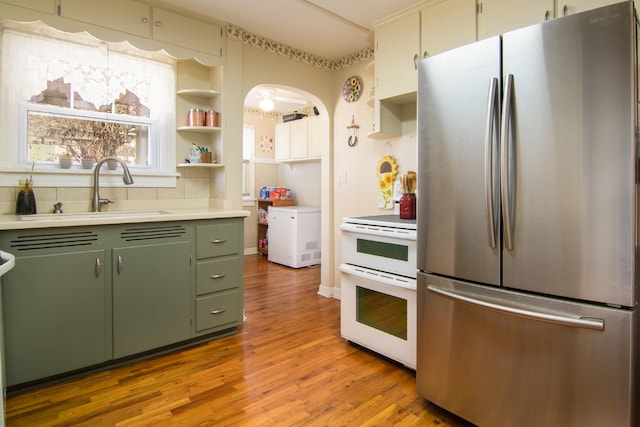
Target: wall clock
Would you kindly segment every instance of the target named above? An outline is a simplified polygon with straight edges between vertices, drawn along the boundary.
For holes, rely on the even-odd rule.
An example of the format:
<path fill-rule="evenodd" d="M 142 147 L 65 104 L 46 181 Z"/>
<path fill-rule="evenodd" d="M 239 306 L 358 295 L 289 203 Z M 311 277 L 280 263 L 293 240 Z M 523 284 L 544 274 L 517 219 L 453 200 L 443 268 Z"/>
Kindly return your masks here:
<path fill-rule="evenodd" d="M 352 76 L 347 78 L 344 84 L 343 89 L 343 98 L 348 102 L 356 102 L 360 97 L 362 90 L 362 83 L 361 79 L 357 76 Z"/>

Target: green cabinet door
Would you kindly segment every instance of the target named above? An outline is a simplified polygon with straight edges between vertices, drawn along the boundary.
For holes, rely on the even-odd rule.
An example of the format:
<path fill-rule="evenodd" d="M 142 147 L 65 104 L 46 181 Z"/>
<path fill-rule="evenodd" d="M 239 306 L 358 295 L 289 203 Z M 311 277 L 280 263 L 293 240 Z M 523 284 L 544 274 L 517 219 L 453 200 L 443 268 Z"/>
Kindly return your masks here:
<path fill-rule="evenodd" d="M 114 357 L 119 358 L 179 342 L 190 338 L 190 242 L 181 242 L 114 248 L 112 252 L 113 272 L 113 339 Z"/>
<path fill-rule="evenodd" d="M 10 386 L 66 372 L 104 362 L 111 358 L 110 347 L 107 342 L 109 314 L 106 309 L 107 291 L 104 270 L 105 250 L 92 250 L 80 253 L 65 253 L 36 256 L 16 257 L 16 266 L 2 278 L 2 291 L 5 337 L 6 386 Z"/>

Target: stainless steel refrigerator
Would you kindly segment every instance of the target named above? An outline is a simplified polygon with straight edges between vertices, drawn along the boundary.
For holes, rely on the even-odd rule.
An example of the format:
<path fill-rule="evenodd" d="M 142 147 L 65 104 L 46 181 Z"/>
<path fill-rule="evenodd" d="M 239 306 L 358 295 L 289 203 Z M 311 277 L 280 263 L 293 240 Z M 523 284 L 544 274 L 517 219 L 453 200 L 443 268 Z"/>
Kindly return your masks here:
<path fill-rule="evenodd" d="M 476 424 L 483 426 L 638 426 L 639 321 L 638 316 L 638 236 L 637 59 L 636 19 L 631 1 L 526 27 L 425 59 L 419 63 L 418 114 L 418 266 L 417 389 L 424 398 Z"/>

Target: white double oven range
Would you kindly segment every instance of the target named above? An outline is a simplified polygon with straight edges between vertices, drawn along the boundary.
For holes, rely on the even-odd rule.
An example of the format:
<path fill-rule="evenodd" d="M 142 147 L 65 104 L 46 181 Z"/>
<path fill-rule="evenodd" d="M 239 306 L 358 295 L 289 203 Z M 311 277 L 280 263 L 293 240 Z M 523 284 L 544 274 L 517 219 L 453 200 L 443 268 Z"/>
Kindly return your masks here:
<path fill-rule="evenodd" d="M 346 340 L 370 349 L 415 370 L 416 363 L 416 279 L 417 267 L 416 220 L 400 219 L 398 215 L 376 215 L 360 217 L 344 217 L 340 227 L 342 231 L 341 298 L 341 334 Z"/>

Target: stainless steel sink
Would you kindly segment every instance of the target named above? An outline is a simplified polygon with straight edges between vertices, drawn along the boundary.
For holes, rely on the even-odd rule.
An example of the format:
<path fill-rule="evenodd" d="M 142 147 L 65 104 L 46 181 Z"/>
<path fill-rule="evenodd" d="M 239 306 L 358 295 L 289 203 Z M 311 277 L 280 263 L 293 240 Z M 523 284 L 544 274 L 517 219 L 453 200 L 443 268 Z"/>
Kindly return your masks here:
<path fill-rule="evenodd" d="M 45 214 L 23 215 L 19 218 L 23 221 L 41 221 L 64 220 L 84 220 L 104 218 L 124 218 L 161 215 L 169 214 L 171 212 L 156 210 L 151 211 L 133 211 L 111 212 L 98 212 L 50 214 Z"/>

